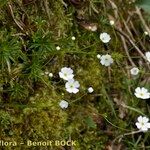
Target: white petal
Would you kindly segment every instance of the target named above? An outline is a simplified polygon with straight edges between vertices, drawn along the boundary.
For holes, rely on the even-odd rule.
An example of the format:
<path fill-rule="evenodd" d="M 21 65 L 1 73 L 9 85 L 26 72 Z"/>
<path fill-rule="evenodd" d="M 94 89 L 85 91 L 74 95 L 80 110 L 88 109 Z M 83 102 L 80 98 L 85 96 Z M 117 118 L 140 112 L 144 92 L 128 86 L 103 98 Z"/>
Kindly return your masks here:
<path fill-rule="evenodd" d="M 143 117 L 143 123 L 147 123 L 149 120 L 149 118 L 145 117 Z"/>
<path fill-rule="evenodd" d="M 63 67 L 61 70 L 62 73 L 66 73 L 67 69 L 67 67 Z"/>
<path fill-rule="evenodd" d="M 67 76 L 63 75 L 62 77 L 64 80 L 68 80 Z"/>
<path fill-rule="evenodd" d="M 145 132 L 146 131 L 149 129 L 145 126 L 142 126 L 141 130 Z"/>
<path fill-rule="evenodd" d="M 137 119 L 139 123 L 143 122 L 143 117 L 141 116 L 140 115 Z"/>
<path fill-rule="evenodd" d="M 69 74 L 73 74 L 73 70 L 70 68 L 69 67 L 67 71 L 68 73 Z"/>
<path fill-rule="evenodd" d="M 140 93 L 141 92 L 141 88 L 139 87 L 138 86 L 135 90 L 136 93 Z"/>
<path fill-rule="evenodd" d="M 79 82 L 77 81 L 74 82 L 74 87 L 79 88 L 80 86 Z"/>
<path fill-rule="evenodd" d="M 142 93 L 147 93 L 148 91 L 146 88 L 142 87 L 141 89 Z"/>
<path fill-rule="evenodd" d="M 140 98 L 145 99 L 149 99 L 150 97 L 150 93 L 146 93 Z"/>
<path fill-rule="evenodd" d="M 71 83 L 67 82 L 66 81 L 65 88 L 70 88 L 70 84 Z"/>
<path fill-rule="evenodd" d="M 138 122 L 137 121 L 136 125 L 138 129 L 141 129 L 142 125 Z"/>
<path fill-rule="evenodd" d="M 59 72 L 60 79 L 61 78 L 65 77 L 63 76 L 65 75 L 61 72 Z"/>
<path fill-rule="evenodd" d="M 141 95 L 138 93 L 134 93 L 134 94 L 137 98 L 141 98 Z"/>
<path fill-rule="evenodd" d="M 111 57 L 110 62 L 113 63 L 113 59 Z"/>
<path fill-rule="evenodd" d="M 74 75 L 72 74 L 68 75 L 67 76 L 67 80 L 73 79 Z"/>
<path fill-rule="evenodd" d="M 150 123 L 147 123 L 144 125 L 148 128 L 150 128 Z"/>
<path fill-rule="evenodd" d="M 146 52 L 145 55 L 148 61 L 150 62 L 150 51 L 148 52 Z"/>
<path fill-rule="evenodd" d="M 106 59 L 110 59 L 112 57 L 108 54 L 106 54 L 105 57 Z"/>
<path fill-rule="evenodd" d="M 110 66 L 111 63 L 109 61 L 105 61 L 105 65 L 104 63 L 105 66 Z"/>
<path fill-rule="evenodd" d="M 71 84 L 74 83 L 74 79 L 72 78 L 73 79 L 69 79 L 68 82 L 69 83 Z"/>
<path fill-rule="evenodd" d="M 80 91 L 76 88 L 74 88 L 72 92 L 75 94 Z"/>
<path fill-rule="evenodd" d="M 105 63 L 105 62 L 102 58 L 100 62 L 103 66 Z"/>
<path fill-rule="evenodd" d="M 101 58 L 103 60 L 105 60 L 105 55 L 102 55 Z"/>
<path fill-rule="evenodd" d="M 66 91 L 70 92 L 68 93 L 73 93 L 72 89 L 70 88 L 66 88 Z"/>

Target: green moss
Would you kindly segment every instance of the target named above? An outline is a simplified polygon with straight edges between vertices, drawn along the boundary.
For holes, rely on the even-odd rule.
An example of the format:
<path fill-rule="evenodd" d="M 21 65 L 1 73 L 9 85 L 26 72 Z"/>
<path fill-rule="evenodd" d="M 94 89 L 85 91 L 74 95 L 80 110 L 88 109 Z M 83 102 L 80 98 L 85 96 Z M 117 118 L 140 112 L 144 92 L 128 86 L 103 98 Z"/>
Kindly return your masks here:
<path fill-rule="evenodd" d="M 36 141 L 57 140 L 77 140 L 77 145 L 73 147 L 76 150 L 104 150 L 119 134 L 124 134 L 135 129 L 135 116 L 149 113 L 149 106 L 143 101 L 138 101 L 133 94 L 134 90 L 145 77 L 144 73 L 133 79 L 128 75 L 129 69 L 128 60 L 118 33 L 113 26 L 110 26 L 108 17 L 114 16 L 113 11 L 108 2 L 89 0 L 79 4 L 74 4 L 70 1 L 40 0 L 33 1 L 27 0 L 7 2 L 0 1 L 0 89 L 0 135 L 2 140 L 9 141 L 25 142 L 28 140 Z M 61 68 L 66 66 L 70 67 L 74 70 L 75 78 L 80 84 L 80 92 L 76 94 L 67 93 L 65 89 L 65 81 L 61 80 L 58 74 Z M 135 136 L 124 137 L 123 143 L 128 149 L 137 148 L 144 144 L 149 146 L 149 133 L 142 135 L 140 140 Z M 117 25 L 124 24 L 123 17 L 127 18 L 128 14 L 125 10 L 131 9 L 130 13 L 135 9 L 126 2 L 114 1 L 119 6 L 123 5 L 123 9 L 119 8 L 120 17 L 116 20 Z M 53 145 L 49 147 L 29 147 L 25 144 L 21 146 L 20 144 L 16 147 L 3 147 L 4 150 L 37 149 L 43 150 L 48 149 L 57 150 L 65 148 L 70 149 L 66 146 L 59 146 Z M 115 62 L 109 67 L 102 66 L 99 59 L 97 58 L 97 54 L 110 54 Z M 111 36 L 111 40 L 109 44 L 103 44 L 98 37 L 100 32 L 108 32 Z M 98 28 L 97 32 L 89 32 L 88 25 L 95 22 Z M 66 100 L 69 104 L 68 109 L 61 109 L 59 105 L 61 100 Z M 133 54 L 133 56 L 138 55 L 129 44 L 130 49 L 129 53 Z M 87 89 L 91 86 L 95 89 L 93 93 L 88 93 Z M 45 71 L 53 73 L 53 77 L 46 76 Z M 56 51 L 56 46 L 60 46 L 60 51 Z M 124 117 L 120 119 L 120 113 L 124 113 Z M 73 36 L 76 38 L 74 41 L 70 38 Z M 118 103 L 113 99 L 118 98 Z M 142 42 L 145 44 L 145 38 Z"/>

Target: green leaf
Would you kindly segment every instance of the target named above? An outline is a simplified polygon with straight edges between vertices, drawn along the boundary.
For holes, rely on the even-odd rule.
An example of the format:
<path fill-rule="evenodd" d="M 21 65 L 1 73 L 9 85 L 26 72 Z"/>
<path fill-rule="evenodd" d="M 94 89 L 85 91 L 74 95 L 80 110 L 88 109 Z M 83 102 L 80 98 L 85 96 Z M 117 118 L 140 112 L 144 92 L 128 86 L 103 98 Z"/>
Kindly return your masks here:
<path fill-rule="evenodd" d="M 85 121 L 85 123 L 89 126 L 87 127 L 94 128 L 95 130 L 96 126 L 96 125 L 91 116 L 90 116 L 86 118 Z"/>
<path fill-rule="evenodd" d="M 138 7 L 143 8 L 146 12 L 150 13 L 150 0 L 137 0 L 137 2 L 136 3 Z"/>

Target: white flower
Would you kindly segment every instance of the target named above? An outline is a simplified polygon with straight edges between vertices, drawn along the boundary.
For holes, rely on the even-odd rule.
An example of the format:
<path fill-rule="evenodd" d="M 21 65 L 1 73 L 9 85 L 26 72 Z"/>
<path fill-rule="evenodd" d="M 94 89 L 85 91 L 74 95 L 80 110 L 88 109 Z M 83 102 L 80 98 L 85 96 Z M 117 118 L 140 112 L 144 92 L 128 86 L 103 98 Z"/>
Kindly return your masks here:
<path fill-rule="evenodd" d="M 79 92 L 79 89 L 78 89 L 80 86 L 79 82 L 74 80 L 75 79 L 70 79 L 72 80 L 68 80 L 68 83 L 67 81 L 65 85 L 66 91 L 69 91 L 67 92 L 72 93 L 77 94 L 75 93 Z"/>
<path fill-rule="evenodd" d="M 110 25 L 112 25 L 113 26 L 115 22 L 113 21 L 115 20 L 110 20 Z"/>
<path fill-rule="evenodd" d="M 47 75 L 50 73 L 47 71 L 44 73 Z"/>
<path fill-rule="evenodd" d="M 53 73 L 49 73 L 49 77 L 53 77 Z"/>
<path fill-rule="evenodd" d="M 148 35 L 148 32 L 146 31 L 143 33 L 146 35 Z"/>
<path fill-rule="evenodd" d="M 150 94 L 146 88 L 142 87 L 143 88 L 138 87 L 135 89 L 135 93 L 134 94 L 137 98 L 146 99 L 150 98 Z"/>
<path fill-rule="evenodd" d="M 58 47 L 57 45 L 56 50 L 58 50 L 59 52 L 60 48 L 59 45 Z"/>
<path fill-rule="evenodd" d="M 89 93 L 91 93 L 95 90 L 91 87 L 89 87 L 88 90 Z"/>
<path fill-rule="evenodd" d="M 74 40 L 76 39 L 73 35 L 71 39 Z"/>
<path fill-rule="evenodd" d="M 132 68 L 130 71 L 131 75 L 138 75 L 139 71 L 140 70 L 136 67 Z"/>
<path fill-rule="evenodd" d="M 63 109 L 67 108 L 68 106 L 68 102 L 64 100 L 61 100 L 60 104 L 59 102 L 59 106 Z"/>
<path fill-rule="evenodd" d="M 61 69 L 61 72 L 59 72 L 60 79 L 61 78 L 65 80 L 68 80 L 73 79 L 74 75 L 73 74 L 73 70 L 70 68 L 64 67 Z"/>
<path fill-rule="evenodd" d="M 137 121 L 136 124 L 136 125 L 139 130 L 144 131 L 142 132 L 148 131 L 148 130 L 150 127 L 150 123 L 148 122 L 149 120 L 149 118 L 140 116 L 137 118 L 138 123 Z"/>
<path fill-rule="evenodd" d="M 101 55 L 99 54 L 97 54 L 97 58 L 100 59 L 101 57 Z"/>
<path fill-rule="evenodd" d="M 111 39 L 110 35 L 109 34 L 104 32 L 105 33 L 101 33 L 100 36 L 100 38 L 103 43 L 108 43 Z"/>
<path fill-rule="evenodd" d="M 149 51 L 145 53 L 146 58 L 150 63 L 150 51 Z"/>
<path fill-rule="evenodd" d="M 93 31 L 93 32 L 97 30 L 97 26 L 95 25 L 87 27 L 89 28 L 89 30 Z"/>
<path fill-rule="evenodd" d="M 113 59 L 112 59 L 111 55 L 107 54 L 106 55 L 102 55 L 100 58 L 100 63 L 105 66 L 109 66 L 113 63 Z"/>

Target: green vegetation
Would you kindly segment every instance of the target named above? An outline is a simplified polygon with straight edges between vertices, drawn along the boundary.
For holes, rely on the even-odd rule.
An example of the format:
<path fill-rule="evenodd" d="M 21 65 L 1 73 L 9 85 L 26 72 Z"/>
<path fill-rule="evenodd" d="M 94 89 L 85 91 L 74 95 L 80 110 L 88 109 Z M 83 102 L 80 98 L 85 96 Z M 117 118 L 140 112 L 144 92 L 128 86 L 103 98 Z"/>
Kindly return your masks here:
<path fill-rule="evenodd" d="M 128 149 L 133 150 L 150 149 L 150 136 L 149 132 L 143 133 L 136 133 L 138 130 L 135 124 L 139 115 L 148 116 L 150 112 L 149 99 L 143 100 L 136 98 L 134 92 L 137 87 L 145 87 L 150 90 L 150 71 L 149 63 L 145 60 L 144 53 L 149 50 L 149 36 L 144 34 L 146 30 L 150 35 L 149 20 L 149 15 L 144 12 L 143 13 L 129 0 L 124 1 L 112 0 L 46 0 L 0 0 L 0 140 L 7 141 L 25 142 L 28 140 L 36 141 L 59 140 L 73 140 L 77 141 L 76 146 L 53 146 L 30 147 L 25 144 L 19 144 L 15 147 L 11 146 L 1 148 L 5 150 L 22 150 L 20 149 L 46 150 L 120 150 Z M 59 77 L 59 73 L 62 67 L 70 67 L 74 70 L 75 78 L 80 84 L 80 91 L 76 94 L 71 94 L 67 92 L 64 85 L 66 83 Z M 100 64 L 97 54 L 103 55 L 110 54 L 115 62 L 110 67 L 106 67 Z M 101 41 L 99 35 L 103 32 L 108 32 L 111 36 L 111 40 L 107 45 Z M 130 75 L 130 69 L 136 66 L 140 69 L 140 73 L 136 76 Z M 63 109 L 59 106 L 60 100 L 66 100 L 69 104 L 68 109 Z M 88 93 L 87 89 L 91 86 L 95 89 L 93 93 Z M 92 32 L 89 27 L 96 26 L 97 30 Z M 49 77 L 45 72 L 53 73 L 53 77 Z M 114 20 L 115 24 L 110 26 L 110 20 Z M 61 50 L 55 50 L 58 45 Z M 74 35 L 75 40 L 71 40 Z M 145 6 L 142 2 L 141 7 Z"/>

